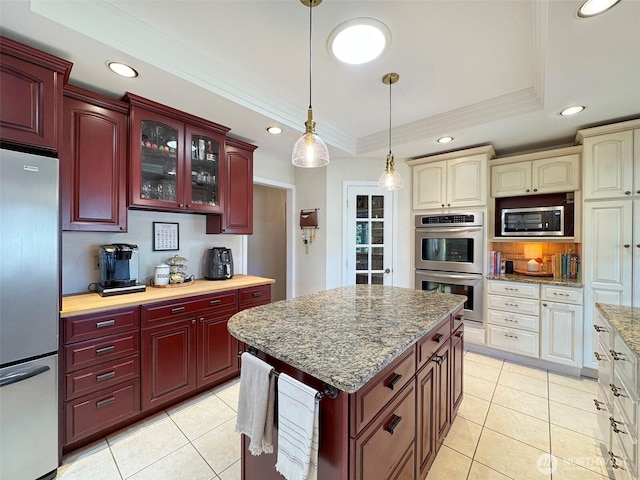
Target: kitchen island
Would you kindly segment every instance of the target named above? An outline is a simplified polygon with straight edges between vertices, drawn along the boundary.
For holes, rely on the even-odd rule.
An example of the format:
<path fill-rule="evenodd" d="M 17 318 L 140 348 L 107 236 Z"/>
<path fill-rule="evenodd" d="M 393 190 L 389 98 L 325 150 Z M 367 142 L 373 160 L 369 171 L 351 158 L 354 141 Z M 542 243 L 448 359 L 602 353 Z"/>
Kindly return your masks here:
<path fill-rule="evenodd" d="M 234 315 L 228 322 L 229 332 L 279 372 L 284 372 L 326 394 L 320 402 L 320 442 L 318 466 L 318 479 L 349 479 L 424 478 L 462 400 L 462 309 L 466 297 L 377 285 L 355 285 L 330 290 L 258 307 Z M 276 454 L 253 456 L 247 450 L 248 440 L 242 436 L 242 478 L 282 479 L 274 469 Z"/>

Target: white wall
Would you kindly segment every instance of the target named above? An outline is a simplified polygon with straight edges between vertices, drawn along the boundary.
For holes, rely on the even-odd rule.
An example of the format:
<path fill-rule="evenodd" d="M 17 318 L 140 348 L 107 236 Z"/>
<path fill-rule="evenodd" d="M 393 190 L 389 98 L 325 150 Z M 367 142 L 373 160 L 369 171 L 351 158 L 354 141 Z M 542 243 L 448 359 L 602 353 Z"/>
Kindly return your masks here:
<path fill-rule="evenodd" d="M 98 253 L 98 246 L 102 244 L 117 243 L 133 243 L 139 246 L 139 278 L 146 283 L 153 275 L 155 266 L 161 263 L 169 257 L 177 254 L 188 259 L 188 272 L 198 278 L 203 278 L 206 250 L 213 247 L 226 247 L 232 249 L 235 274 L 247 271 L 242 256 L 242 235 L 205 235 L 205 215 L 154 212 L 128 210 L 128 233 L 80 232 L 62 232 L 62 294 L 86 293 L 89 283 L 100 281 L 99 271 L 94 269 L 94 258 Z M 152 251 L 152 223 L 155 221 L 179 223 L 179 251 Z"/>

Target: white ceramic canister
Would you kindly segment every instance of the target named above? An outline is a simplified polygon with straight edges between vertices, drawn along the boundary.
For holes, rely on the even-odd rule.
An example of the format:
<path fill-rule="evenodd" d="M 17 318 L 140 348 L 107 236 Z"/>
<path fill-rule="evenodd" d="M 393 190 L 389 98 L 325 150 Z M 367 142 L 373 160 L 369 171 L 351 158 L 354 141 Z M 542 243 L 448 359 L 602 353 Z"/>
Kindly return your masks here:
<path fill-rule="evenodd" d="M 154 281 L 154 285 L 168 285 L 170 277 L 170 265 L 162 264 L 155 267 Z"/>

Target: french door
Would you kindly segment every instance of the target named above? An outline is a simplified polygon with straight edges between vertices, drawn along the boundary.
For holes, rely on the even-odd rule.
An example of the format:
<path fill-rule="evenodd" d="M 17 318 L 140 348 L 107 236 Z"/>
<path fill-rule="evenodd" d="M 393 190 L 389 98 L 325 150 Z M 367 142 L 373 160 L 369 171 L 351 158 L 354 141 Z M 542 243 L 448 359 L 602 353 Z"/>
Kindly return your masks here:
<path fill-rule="evenodd" d="M 393 235 L 393 192 L 379 190 L 376 183 L 368 185 L 354 184 L 347 184 L 345 190 L 346 212 L 345 227 L 346 236 L 344 240 L 345 256 L 346 260 L 343 277 L 343 285 L 360 284 L 369 284 L 392 285 L 393 281 L 392 269 Z"/>

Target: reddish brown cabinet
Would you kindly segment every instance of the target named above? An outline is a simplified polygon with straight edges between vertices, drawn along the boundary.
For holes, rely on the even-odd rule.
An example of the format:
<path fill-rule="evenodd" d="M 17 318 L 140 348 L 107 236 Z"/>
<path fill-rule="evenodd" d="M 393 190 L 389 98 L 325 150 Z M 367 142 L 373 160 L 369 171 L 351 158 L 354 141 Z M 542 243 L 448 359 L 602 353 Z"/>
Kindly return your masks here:
<path fill-rule="evenodd" d="M 62 89 L 68 78 L 72 63 L 27 46 L 5 37 L 0 37 L 0 85 L 2 85 L 0 96 L 0 141 L 16 145 L 54 152 L 58 151 L 58 144 L 62 131 Z"/>
<path fill-rule="evenodd" d="M 224 208 L 225 160 L 224 141 L 228 128 L 156 103 L 127 92 L 125 99 L 130 103 L 130 186 L 129 203 L 130 207 L 162 211 L 175 211 L 197 213 L 222 213 Z"/>
<path fill-rule="evenodd" d="M 225 313 L 216 312 L 200 316 L 197 335 L 198 339 L 198 354 L 197 383 L 198 387 L 212 383 L 220 379 L 237 374 L 239 370 L 238 339 L 229 335 L 226 324 L 235 311 Z"/>
<path fill-rule="evenodd" d="M 464 328 L 461 324 L 454 332 L 451 337 L 451 411 L 451 418 L 453 419 L 457 413 L 458 410 L 463 399 L 463 367 L 464 345 L 463 339 L 464 333 Z"/>
<path fill-rule="evenodd" d="M 225 182 L 223 190 L 225 195 L 223 215 L 209 215 L 207 219 L 207 233 L 252 234 L 253 230 L 253 152 L 258 147 L 235 139 L 227 138 L 225 146 L 226 162 L 226 173 L 222 180 Z"/>
<path fill-rule="evenodd" d="M 127 152 L 128 104 L 115 100 L 70 85 L 64 89 L 63 110 L 63 137 L 60 147 L 60 174 L 62 225 L 63 230 L 127 232 Z"/>

